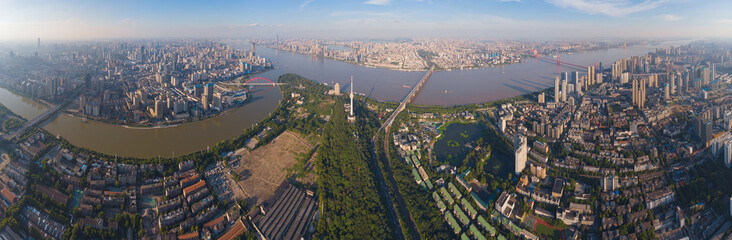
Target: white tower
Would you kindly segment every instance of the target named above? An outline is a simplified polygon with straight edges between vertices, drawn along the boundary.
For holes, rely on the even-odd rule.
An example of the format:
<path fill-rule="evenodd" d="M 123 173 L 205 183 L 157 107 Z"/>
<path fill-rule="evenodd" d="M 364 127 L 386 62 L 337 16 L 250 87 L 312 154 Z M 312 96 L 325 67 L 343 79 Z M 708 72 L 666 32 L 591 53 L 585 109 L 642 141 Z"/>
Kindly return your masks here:
<path fill-rule="evenodd" d="M 350 116 L 354 116 L 353 107 L 353 100 L 354 96 L 353 87 L 353 76 L 351 76 L 350 91 Z"/>

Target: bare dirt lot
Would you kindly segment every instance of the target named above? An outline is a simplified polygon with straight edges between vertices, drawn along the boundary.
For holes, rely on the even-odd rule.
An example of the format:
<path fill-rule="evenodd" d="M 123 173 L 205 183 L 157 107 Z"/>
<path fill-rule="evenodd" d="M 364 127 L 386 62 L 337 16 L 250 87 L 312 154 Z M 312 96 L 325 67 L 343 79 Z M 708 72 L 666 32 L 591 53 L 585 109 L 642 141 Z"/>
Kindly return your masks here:
<path fill-rule="evenodd" d="M 259 204 L 271 196 L 276 188 L 288 177 L 287 169 L 292 168 L 297 162 L 297 155 L 303 154 L 308 152 L 314 147 L 308 143 L 304 142 L 294 133 L 286 131 L 273 140 L 273 142 L 242 155 L 239 166 L 235 171 L 239 175 L 240 179 L 239 183 L 249 200 L 250 204 Z"/>

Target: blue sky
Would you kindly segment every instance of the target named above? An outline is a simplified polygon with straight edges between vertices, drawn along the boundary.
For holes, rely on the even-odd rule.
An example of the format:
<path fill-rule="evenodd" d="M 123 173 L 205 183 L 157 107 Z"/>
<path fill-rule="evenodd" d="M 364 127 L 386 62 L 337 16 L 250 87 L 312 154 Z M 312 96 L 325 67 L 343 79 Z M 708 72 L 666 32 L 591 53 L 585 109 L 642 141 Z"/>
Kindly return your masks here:
<path fill-rule="evenodd" d="M 337 39 L 391 38 L 466 38 L 489 39 L 595 39 L 618 38 L 732 38 L 732 0 L 368 0 L 346 1 L 327 0 L 243 1 L 121 1 L 80 0 L 58 1 L 24 1 L 8 0 L 0 2 L 0 40 L 55 39 L 161 38 L 172 37 L 244 37 L 267 38 L 279 35 L 282 39 L 299 37 Z"/>

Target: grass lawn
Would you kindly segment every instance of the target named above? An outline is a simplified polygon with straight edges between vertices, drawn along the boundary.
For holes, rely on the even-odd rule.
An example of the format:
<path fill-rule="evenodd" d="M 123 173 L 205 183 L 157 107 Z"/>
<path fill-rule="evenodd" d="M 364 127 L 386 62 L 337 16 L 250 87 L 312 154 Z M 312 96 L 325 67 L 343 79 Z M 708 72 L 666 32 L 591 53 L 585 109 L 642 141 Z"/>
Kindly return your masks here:
<path fill-rule="evenodd" d="M 536 231 L 540 236 L 547 237 L 551 239 L 559 239 L 561 236 L 561 232 L 558 230 L 556 230 L 549 226 L 538 221 L 535 227 Z"/>

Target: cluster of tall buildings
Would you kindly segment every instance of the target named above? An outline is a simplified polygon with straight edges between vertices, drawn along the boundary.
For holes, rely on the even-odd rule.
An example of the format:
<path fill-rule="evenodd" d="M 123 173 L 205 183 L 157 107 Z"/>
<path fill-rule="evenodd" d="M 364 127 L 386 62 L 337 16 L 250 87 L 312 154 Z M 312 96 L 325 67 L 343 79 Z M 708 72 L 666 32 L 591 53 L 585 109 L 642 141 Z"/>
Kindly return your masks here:
<path fill-rule="evenodd" d="M 646 97 L 646 86 L 645 79 L 634 79 L 632 83 L 632 105 L 642 109 L 645 107 Z"/>
<path fill-rule="evenodd" d="M 602 74 L 596 74 L 594 66 L 589 66 L 586 75 L 582 76 L 577 71 L 567 72 L 562 72 L 557 76 L 555 77 L 554 86 L 554 99 L 555 103 L 564 102 L 562 103 L 573 102 L 577 98 L 581 97 L 583 93 L 588 90 L 590 86 L 602 82 Z"/>
<path fill-rule="evenodd" d="M 233 79 L 257 71 L 271 68 L 271 64 L 254 54 L 254 47 L 251 51 L 236 49 L 220 43 L 201 41 L 171 41 L 165 42 L 114 43 L 99 46 L 97 51 L 89 54 L 99 57 L 95 60 L 104 73 L 85 78 L 86 92 L 79 99 L 79 113 L 117 122 L 156 122 L 162 120 L 175 121 L 191 117 L 198 117 L 234 105 L 247 99 L 246 89 L 234 88 L 216 87 L 216 83 Z M 126 56 L 126 60 L 121 60 L 114 56 Z"/>

